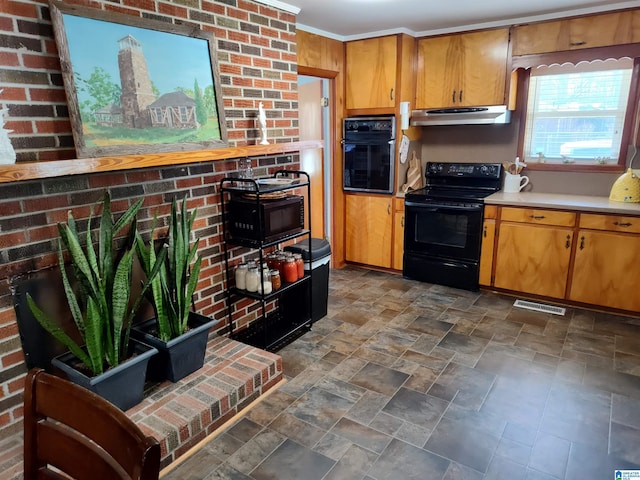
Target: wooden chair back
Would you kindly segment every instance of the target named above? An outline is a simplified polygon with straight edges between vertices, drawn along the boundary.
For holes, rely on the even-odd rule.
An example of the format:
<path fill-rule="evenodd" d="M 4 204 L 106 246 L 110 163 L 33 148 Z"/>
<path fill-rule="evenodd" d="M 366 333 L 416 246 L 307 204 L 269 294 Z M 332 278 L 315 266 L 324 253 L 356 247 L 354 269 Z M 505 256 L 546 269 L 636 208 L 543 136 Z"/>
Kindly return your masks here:
<path fill-rule="evenodd" d="M 125 413 L 101 397 L 77 385 L 39 369 L 32 369 L 27 376 L 24 397 L 24 480 L 59 480 L 72 478 L 78 480 L 158 480 L 160 466 L 160 446 L 154 438 L 148 437 L 129 419 Z"/>

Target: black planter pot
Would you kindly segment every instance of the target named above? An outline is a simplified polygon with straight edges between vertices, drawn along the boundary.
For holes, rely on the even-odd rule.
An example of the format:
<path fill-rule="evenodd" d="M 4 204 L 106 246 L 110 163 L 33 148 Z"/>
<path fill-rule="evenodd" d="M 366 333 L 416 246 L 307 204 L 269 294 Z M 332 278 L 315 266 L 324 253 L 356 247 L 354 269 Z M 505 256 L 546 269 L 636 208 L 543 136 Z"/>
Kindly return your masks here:
<path fill-rule="evenodd" d="M 156 328 L 156 318 L 135 324 L 130 331 L 132 336 L 158 349 L 158 355 L 151 360 L 148 370 L 148 380 L 161 381 L 167 379 L 172 382 L 176 382 L 181 379 L 199 369 L 203 366 L 209 331 L 211 327 L 220 321 L 190 311 L 188 322 L 189 329 L 185 334 L 166 342 L 151 334 Z"/>
<path fill-rule="evenodd" d="M 130 347 L 130 357 L 119 365 L 91 378 L 75 368 L 79 363 L 76 356 L 69 352 L 52 359 L 51 363 L 65 373 L 71 381 L 101 396 L 122 410 L 125 411 L 141 402 L 143 398 L 145 380 L 147 368 L 150 359 L 158 353 L 158 349 L 131 338 Z"/>

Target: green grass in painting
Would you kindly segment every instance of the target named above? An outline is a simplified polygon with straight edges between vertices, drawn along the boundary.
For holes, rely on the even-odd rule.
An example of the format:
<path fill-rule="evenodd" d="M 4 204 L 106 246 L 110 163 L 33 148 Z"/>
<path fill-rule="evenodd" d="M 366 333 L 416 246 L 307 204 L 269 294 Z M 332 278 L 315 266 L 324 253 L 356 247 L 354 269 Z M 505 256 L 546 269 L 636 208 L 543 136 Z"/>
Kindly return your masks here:
<path fill-rule="evenodd" d="M 183 129 L 157 128 L 135 129 L 120 127 L 113 127 L 99 126 L 94 123 L 83 123 L 83 133 L 86 146 L 95 146 L 131 145 L 199 142 L 217 140 L 221 138 L 217 120 L 215 117 L 210 117 L 208 122 L 198 129 Z"/>

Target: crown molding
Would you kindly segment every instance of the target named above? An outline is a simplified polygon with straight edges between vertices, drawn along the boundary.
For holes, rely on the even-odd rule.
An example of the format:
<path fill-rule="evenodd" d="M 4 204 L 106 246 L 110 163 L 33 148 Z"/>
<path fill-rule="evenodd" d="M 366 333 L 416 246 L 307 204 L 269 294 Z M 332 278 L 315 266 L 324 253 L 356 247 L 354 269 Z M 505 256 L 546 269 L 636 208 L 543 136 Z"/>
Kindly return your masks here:
<path fill-rule="evenodd" d="M 279 0 L 255 0 L 256 2 L 282 10 L 295 15 L 299 14 L 301 8 L 286 3 Z"/>

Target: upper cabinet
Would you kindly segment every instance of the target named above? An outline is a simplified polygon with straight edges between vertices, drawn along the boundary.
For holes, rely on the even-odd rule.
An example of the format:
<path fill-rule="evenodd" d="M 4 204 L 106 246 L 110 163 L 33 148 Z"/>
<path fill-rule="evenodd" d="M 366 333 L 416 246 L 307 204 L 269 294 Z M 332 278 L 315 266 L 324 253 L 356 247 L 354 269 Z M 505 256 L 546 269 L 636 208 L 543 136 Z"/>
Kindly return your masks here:
<path fill-rule="evenodd" d="M 430 108 L 488 105 L 505 105 L 506 96 L 507 62 L 509 54 L 509 29 L 498 29 L 493 30 L 425 38 L 418 40 L 417 55 L 416 103 L 417 109 Z"/>
<path fill-rule="evenodd" d="M 596 15 L 518 26 L 513 29 L 513 55 L 524 55 L 607 46 L 640 42 L 640 10 Z"/>
<path fill-rule="evenodd" d="M 396 113 L 400 101 L 410 101 L 413 93 L 415 72 L 414 63 L 415 38 L 403 34 L 346 42 L 346 109 L 351 111 L 358 110 L 379 110 L 371 113 Z"/>

